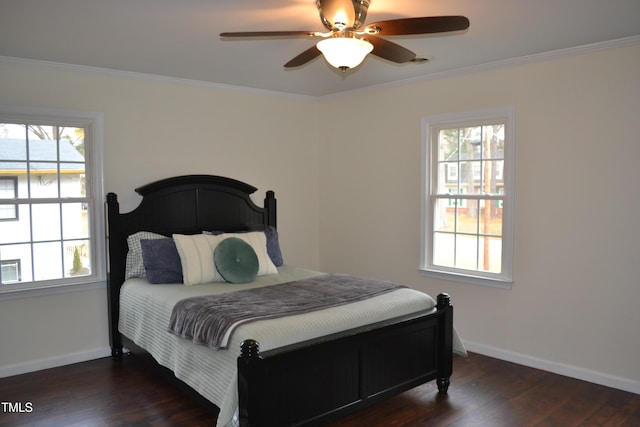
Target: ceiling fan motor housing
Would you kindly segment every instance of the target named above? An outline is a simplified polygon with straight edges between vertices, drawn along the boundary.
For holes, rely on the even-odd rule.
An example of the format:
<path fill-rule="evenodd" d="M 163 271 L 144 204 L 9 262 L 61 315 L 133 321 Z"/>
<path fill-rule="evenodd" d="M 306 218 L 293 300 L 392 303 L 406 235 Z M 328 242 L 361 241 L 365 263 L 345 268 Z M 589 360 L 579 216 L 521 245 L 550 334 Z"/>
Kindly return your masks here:
<path fill-rule="evenodd" d="M 355 30 L 362 26 L 365 21 L 370 1 L 368 0 L 316 0 L 316 4 L 323 24 L 327 29 L 334 31 L 340 31 L 346 29 Z"/>

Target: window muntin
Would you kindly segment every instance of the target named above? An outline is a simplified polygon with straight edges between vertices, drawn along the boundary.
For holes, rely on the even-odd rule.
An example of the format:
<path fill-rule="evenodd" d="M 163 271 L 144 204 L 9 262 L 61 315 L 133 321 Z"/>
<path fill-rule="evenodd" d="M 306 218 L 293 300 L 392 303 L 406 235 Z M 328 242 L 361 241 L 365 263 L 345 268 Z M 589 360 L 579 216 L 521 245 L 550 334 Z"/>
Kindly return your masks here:
<path fill-rule="evenodd" d="M 99 158 L 101 117 L 90 113 L 62 112 L 58 115 L 12 114 L 11 108 L 0 108 L 0 179 L 11 176 L 15 178 L 16 184 L 13 197 L 6 197 L 7 193 L 0 193 L 0 209 L 10 203 L 17 208 L 17 218 L 13 221 L 0 221 L 0 260 L 7 269 L 13 268 L 4 261 L 17 260 L 19 267 L 19 274 L 9 274 L 13 278 L 1 281 L 0 292 L 73 284 L 95 282 L 104 279 L 102 252 L 102 210 L 101 167 Z"/>
<path fill-rule="evenodd" d="M 425 150 L 422 253 L 421 268 L 425 273 L 445 278 L 454 278 L 501 286 L 512 281 L 513 239 L 512 225 L 513 205 L 513 159 L 513 112 L 510 108 L 458 115 L 434 117 L 425 119 Z"/>

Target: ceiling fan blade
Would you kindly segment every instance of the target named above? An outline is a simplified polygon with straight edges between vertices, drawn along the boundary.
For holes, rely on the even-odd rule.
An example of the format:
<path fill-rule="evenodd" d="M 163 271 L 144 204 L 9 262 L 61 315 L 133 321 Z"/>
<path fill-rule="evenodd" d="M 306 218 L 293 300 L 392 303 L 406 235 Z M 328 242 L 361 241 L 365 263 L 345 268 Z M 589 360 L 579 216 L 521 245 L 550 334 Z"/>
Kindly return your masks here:
<path fill-rule="evenodd" d="M 220 34 L 220 37 L 286 37 L 309 36 L 314 36 L 318 33 L 311 31 L 254 31 L 252 32 L 224 32 Z"/>
<path fill-rule="evenodd" d="M 310 48 L 306 50 L 292 59 L 284 65 L 285 68 L 289 68 L 298 67 L 307 63 L 321 55 L 321 53 L 315 45 Z"/>
<path fill-rule="evenodd" d="M 398 19 L 383 21 L 372 23 L 366 26 L 365 31 L 374 34 L 378 34 L 384 36 L 422 34 L 458 31 L 463 30 L 468 28 L 470 24 L 468 18 L 461 16 L 436 16 L 434 17 L 423 17 Z"/>
<path fill-rule="evenodd" d="M 371 53 L 372 54 L 387 60 L 398 63 L 405 63 L 410 61 L 417 57 L 415 53 L 398 44 L 389 41 L 382 38 L 371 35 L 366 35 L 361 37 L 363 39 L 368 41 L 373 44 L 374 47 Z"/>

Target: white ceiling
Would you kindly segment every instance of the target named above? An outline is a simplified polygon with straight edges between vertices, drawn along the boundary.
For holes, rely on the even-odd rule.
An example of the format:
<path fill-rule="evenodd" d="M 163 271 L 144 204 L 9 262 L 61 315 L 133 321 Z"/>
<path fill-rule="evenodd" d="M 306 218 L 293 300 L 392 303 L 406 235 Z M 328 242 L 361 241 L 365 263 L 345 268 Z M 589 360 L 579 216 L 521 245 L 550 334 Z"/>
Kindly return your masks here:
<path fill-rule="evenodd" d="M 344 74 L 332 68 L 320 57 L 302 67 L 287 70 L 283 66 L 286 62 L 315 43 L 311 38 L 247 39 L 220 40 L 219 33 L 237 31 L 302 30 L 324 31 L 313 0 L 0 0 L 0 56 L 53 62 L 155 75 L 313 96 L 320 96 L 375 85 L 445 73 L 542 53 L 632 37 L 640 36 L 640 0 L 371 0 L 367 22 L 409 17 L 445 15 L 465 15 L 472 23 L 467 31 L 448 35 L 393 37 L 388 38 L 416 52 L 417 56 L 431 58 L 427 63 L 398 65 L 370 55 L 361 66 Z"/>

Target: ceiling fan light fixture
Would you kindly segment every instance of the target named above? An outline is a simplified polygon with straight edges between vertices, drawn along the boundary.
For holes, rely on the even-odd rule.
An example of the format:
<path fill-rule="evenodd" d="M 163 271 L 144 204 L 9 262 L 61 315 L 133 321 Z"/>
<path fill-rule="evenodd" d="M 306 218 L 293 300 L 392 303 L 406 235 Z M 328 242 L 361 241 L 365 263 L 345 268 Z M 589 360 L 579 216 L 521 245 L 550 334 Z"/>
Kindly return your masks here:
<path fill-rule="evenodd" d="M 332 37 L 319 41 L 316 46 L 322 53 L 329 64 L 338 69 L 344 70 L 357 67 L 373 49 L 373 45 L 367 41 L 355 38 L 347 37 Z"/>

